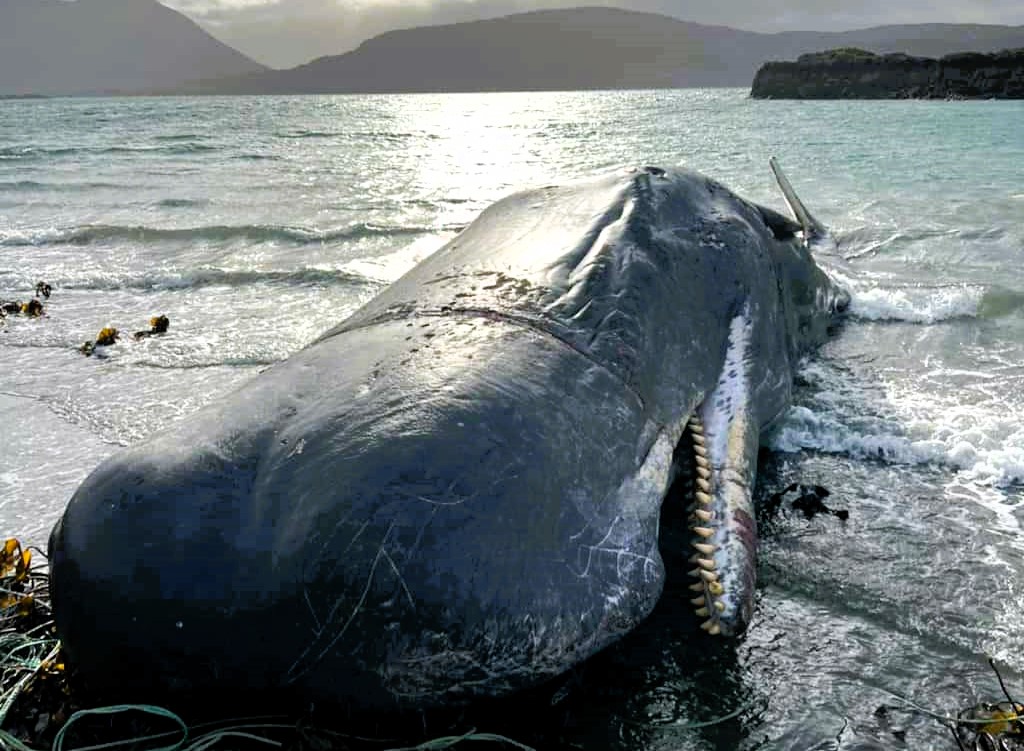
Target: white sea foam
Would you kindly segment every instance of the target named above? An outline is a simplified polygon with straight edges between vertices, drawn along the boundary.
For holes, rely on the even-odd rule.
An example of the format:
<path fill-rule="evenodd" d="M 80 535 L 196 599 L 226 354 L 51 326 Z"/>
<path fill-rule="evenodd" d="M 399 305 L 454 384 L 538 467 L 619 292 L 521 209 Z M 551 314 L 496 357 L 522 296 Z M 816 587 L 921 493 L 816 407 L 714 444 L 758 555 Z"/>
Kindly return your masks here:
<path fill-rule="evenodd" d="M 387 283 L 393 282 L 422 260 L 437 250 L 457 233 L 451 232 L 424 235 L 396 251 L 378 257 L 356 259 L 343 265 L 339 270 L 346 273 L 361 276 L 369 279 Z"/>
<path fill-rule="evenodd" d="M 961 481 L 1002 488 L 1024 484 L 1024 428 L 1013 405 L 957 405 L 930 394 L 927 405 L 894 393 L 885 394 L 886 407 L 876 402 L 875 395 L 859 390 L 856 385 L 848 383 L 841 387 L 820 376 L 825 367 L 814 363 L 804 372 L 824 390 L 814 395 L 813 403 L 793 406 L 773 428 L 767 437 L 768 445 L 774 450 L 788 452 L 811 450 L 902 465 L 935 465 L 954 470 Z M 888 416 L 877 416 L 883 409 Z"/>
<path fill-rule="evenodd" d="M 983 286 L 967 284 L 940 286 L 859 286 L 855 284 L 850 286 L 851 298 L 850 313 L 862 319 L 871 320 L 887 320 L 929 324 L 950 319 L 976 316 L 987 291 Z"/>

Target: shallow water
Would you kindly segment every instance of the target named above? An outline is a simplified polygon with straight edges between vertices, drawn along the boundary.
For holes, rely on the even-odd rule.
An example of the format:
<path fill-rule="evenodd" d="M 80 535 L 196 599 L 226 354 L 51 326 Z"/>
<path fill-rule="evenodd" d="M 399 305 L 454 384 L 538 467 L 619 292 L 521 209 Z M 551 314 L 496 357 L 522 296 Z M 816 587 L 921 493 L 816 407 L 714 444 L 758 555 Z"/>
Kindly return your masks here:
<path fill-rule="evenodd" d="M 766 438 L 760 491 L 764 496 L 794 481 L 826 485 L 830 505 L 850 511 L 848 521 L 783 512 L 763 523 L 756 622 L 738 644 L 705 645 L 672 589 L 642 635 L 589 664 L 553 710 L 560 740 L 545 735 L 547 745 L 663 749 L 956 748 L 937 720 L 899 710 L 893 692 L 942 713 L 1001 695 L 983 655 L 996 656 L 1009 683 L 1024 693 L 1024 142 L 1024 102 L 756 102 L 738 90 L 417 96 L 6 101 L 0 112 L 0 298 L 27 299 L 40 278 L 55 286 L 43 320 L 8 319 L 0 334 L 0 425 L 0 519 L 6 532 L 40 544 L 78 483 L 102 458 L 222 395 L 315 338 L 457 232 L 485 206 L 513 190 L 594 174 L 626 164 L 684 164 L 715 177 L 750 199 L 785 210 L 766 164 L 776 154 L 810 210 L 836 233 L 843 260 L 833 270 L 853 291 L 852 319 L 802 372 L 794 408 Z M 107 325 L 135 332 L 160 313 L 172 320 L 167 337 L 118 343 L 103 357 L 84 358 L 75 349 Z M 690 726 L 731 713 L 735 717 L 709 728 Z"/>

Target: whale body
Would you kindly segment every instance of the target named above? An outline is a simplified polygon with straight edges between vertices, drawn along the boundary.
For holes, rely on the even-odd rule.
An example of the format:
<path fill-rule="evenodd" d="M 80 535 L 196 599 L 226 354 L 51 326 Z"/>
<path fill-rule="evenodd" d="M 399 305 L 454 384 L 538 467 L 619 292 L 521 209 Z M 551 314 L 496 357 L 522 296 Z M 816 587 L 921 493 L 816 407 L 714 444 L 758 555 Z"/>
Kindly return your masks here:
<path fill-rule="evenodd" d="M 790 405 L 794 367 L 805 353 L 824 341 L 849 299 L 815 262 L 809 246 L 823 232 L 778 173 L 798 222 L 742 199 L 717 182 L 687 170 L 648 167 L 512 195 L 487 209 L 459 235 L 314 343 L 255 377 L 238 391 L 104 462 L 80 485 L 50 536 L 51 592 L 55 623 L 70 660 L 88 686 L 152 693 L 267 692 L 367 709 L 430 708 L 507 694 L 556 676 L 620 638 L 647 616 L 660 596 L 666 572 L 658 550 L 659 509 L 683 460 L 695 472 L 691 513 L 694 606 L 708 635 L 742 630 L 752 608 L 756 530 L 750 505 L 759 433 Z"/>

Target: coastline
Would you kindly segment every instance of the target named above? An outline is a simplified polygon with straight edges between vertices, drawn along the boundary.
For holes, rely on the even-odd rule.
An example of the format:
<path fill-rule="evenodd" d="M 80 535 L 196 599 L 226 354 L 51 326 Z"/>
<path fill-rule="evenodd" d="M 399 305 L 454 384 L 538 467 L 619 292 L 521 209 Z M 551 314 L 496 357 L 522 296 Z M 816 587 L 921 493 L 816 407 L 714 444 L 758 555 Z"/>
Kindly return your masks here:
<path fill-rule="evenodd" d="M 762 65 L 755 76 L 751 89 L 751 98 L 759 99 L 1024 99 L 1024 47 L 991 54 L 972 52 L 951 54 L 937 59 L 896 53 L 881 55 L 857 48 L 842 48 L 802 55 L 794 62 L 768 62 Z"/>

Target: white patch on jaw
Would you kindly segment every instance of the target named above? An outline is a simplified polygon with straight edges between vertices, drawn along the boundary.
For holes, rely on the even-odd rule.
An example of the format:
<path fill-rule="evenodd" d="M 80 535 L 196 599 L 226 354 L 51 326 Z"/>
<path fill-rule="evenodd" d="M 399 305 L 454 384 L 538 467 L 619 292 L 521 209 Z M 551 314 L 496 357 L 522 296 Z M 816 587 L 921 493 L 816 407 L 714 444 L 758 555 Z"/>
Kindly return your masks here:
<path fill-rule="evenodd" d="M 681 438 L 686 423 L 683 419 L 676 425 L 663 427 L 658 433 L 646 455 L 635 473 L 623 480 L 617 492 L 619 502 L 618 506 L 623 514 L 643 519 L 658 513 L 672 477 L 672 465 L 673 453 Z"/>
<path fill-rule="evenodd" d="M 638 586 L 655 584 L 664 573 L 657 552 L 658 524 L 661 506 L 673 478 L 673 455 L 686 425 L 685 417 L 676 424 L 659 428 L 650 422 L 641 439 L 648 446 L 635 471 L 621 482 L 609 507 L 617 509 L 614 517 L 604 519 L 605 530 L 594 544 L 579 543 L 576 572 L 577 577 L 601 575 L 604 594 L 604 611 L 609 614 L 619 612 L 634 617 L 635 597 Z M 577 540 L 585 535 L 581 533 L 572 537 Z M 608 567 L 614 558 L 614 570 Z"/>
<path fill-rule="evenodd" d="M 739 510 L 753 517 L 750 493 L 753 479 L 750 475 L 747 441 L 754 417 L 750 411 L 751 392 L 747 361 L 752 329 L 748 305 L 732 320 L 724 364 L 716 387 L 701 406 L 700 413 L 703 422 L 707 453 L 713 475 L 713 508 L 716 518 L 709 525 L 715 533 L 706 542 L 715 546 L 714 559 L 723 592 L 719 598 L 725 606 L 724 620 L 733 620 L 741 604 L 743 584 L 740 577 L 750 555 L 736 533 L 734 521 Z"/>

